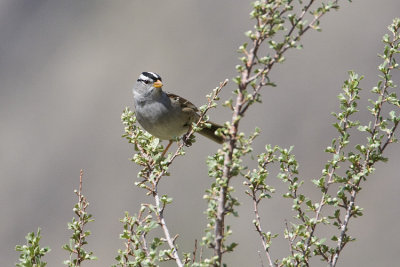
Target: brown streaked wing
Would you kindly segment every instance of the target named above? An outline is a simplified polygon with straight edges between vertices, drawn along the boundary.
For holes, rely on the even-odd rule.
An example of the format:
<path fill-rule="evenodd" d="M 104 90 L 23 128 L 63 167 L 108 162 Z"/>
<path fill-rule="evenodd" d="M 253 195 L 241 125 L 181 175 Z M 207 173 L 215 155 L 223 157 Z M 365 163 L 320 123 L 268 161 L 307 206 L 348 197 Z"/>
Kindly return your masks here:
<path fill-rule="evenodd" d="M 181 104 L 182 108 L 190 108 L 197 112 L 198 110 L 198 108 L 193 104 L 189 101 L 179 96 L 172 93 L 166 93 L 168 96 L 176 101 L 177 101 Z"/>

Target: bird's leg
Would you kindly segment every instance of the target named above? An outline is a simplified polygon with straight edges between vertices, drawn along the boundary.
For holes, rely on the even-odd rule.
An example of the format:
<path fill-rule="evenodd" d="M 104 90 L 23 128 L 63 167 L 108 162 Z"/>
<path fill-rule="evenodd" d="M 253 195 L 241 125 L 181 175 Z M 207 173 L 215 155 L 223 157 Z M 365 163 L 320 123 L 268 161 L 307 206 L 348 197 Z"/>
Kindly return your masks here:
<path fill-rule="evenodd" d="M 189 135 L 192 129 L 192 125 L 191 127 L 190 125 L 188 130 L 187 133 L 185 133 L 182 137 L 183 144 L 188 147 L 192 145 L 193 141 L 192 143 L 192 140 L 189 138 L 193 136 L 193 135 L 189 137 Z"/>
<path fill-rule="evenodd" d="M 174 142 L 171 140 L 170 139 L 169 143 L 164 150 L 165 151 L 163 151 L 161 156 L 164 157 L 166 153 L 172 144 Z"/>

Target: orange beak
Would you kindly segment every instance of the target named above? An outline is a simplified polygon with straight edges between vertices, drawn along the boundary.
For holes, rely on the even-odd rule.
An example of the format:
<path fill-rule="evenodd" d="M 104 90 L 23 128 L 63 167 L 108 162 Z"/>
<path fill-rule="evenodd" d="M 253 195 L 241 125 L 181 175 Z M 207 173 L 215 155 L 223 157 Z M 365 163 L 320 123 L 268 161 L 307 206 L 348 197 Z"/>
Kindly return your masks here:
<path fill-rule="evenodd" d="M 153 87 L 157 88 L 161 88 L 163 85 L 161 81 L 159 80 L 157 80 L 157 81 L 153 83 Z"/>

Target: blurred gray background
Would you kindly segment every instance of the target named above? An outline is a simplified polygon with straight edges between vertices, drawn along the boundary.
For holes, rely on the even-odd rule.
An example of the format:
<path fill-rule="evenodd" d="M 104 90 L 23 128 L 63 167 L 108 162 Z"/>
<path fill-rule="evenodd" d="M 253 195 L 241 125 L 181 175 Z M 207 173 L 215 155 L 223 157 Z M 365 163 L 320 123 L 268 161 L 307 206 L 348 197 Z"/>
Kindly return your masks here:
<path fill-rule="evenodd" d="M 42 244 L 53 248 L 46 258 L 49 266 L 60 266 L 68 256 L 61 248 L 70 235 L 66 225 L 73 215 L 72 208 L 77 199 L 72 190 L 78 187 L 79 169 L 84 168 L 84 193 L 90 202 L 89 211 L 97 220 L 87 227 L 94 233 L 89 239 L 88 250 L 93 250 L 100 260 L 84 266 L 110 266 L 123 244 L 118 238 L 123 228 L 119 221 L 125 211 L 136 213 L 142 201 L 152 202 L 133 184 L 139 168 L 129 161 L 134 151 L 121 136 L 124 130 L 119 117 L 126 106 L 132 107 L 131 88 L 141 71 L 153 71 L 162 75 L 166 90 L 176 93 L 199 105 L 204 103 L 204 96 L 220 82 L 235 75 L 234 65 L 238 64 L 236 48 L 247 39 L 242 34 L 253 25 L 249 19 L 250 1 L 162 1 L 128 0 L 100 1 L 0 0 L 0 7 L 0 229 L 0 266 L 12 266 L 19 256 L 14 250 L 15 244 L 25 244 L 25 234 L 42 227 Z M 271 77 L 279 87 L 263 90 L 263 105 L 254 106 L 243 121 L 240 128 L 247 133 L 257 125 L 263 131 L 256 143 L 256 152 L 261 152 L 266 143 L 295 147 L 294 151 L 300 163 L 301 177 L 307 181 L 304 186 L 305 192 L 317 192 L 309 181 L 319 176 L 328 156 L 322 152 L 335 135 L 330 112 L 339 110 L 337 98 L 349 69 L 367 76 L 362 83 L 365 98 L 377 80 L 379 59 L 376 55 L 382 51 L 381 37 L 394 17 L 400 16 L 400 2 L 396 0 L 342 2 L 341 10 L 327 15 L 322 21 L 322 33 L 310 32 L 303 38 L 304 50 L 286 53 L 287 63 L 275 67 Z M 365 208 L 364 216 L 351 222 L 349 232 L 359 240 L 344 249 L 339 266 L 393 266 L 398 264 L 400 230 L 398 224 L 400 213 L 399 144 L 387 149 L 388 164 L 378 164 L 376 172 L 365 185 L 357 204 Z M 194 239 L 201 239 L 206 221 L 203 213 L 206 205 L 202 197 L 211 180 L 207 175 L 205 158 L 217 149 L 216 145 L 199 136 L 195 145 L 187 149 L 187 156 L 176 160 L 171 170 L 171 176 L 163 179 L 160 192 L 174 198 L 174 204 L 166 210 L 167 220 L 173 234 L 179 233 L 181 251 L 192 252 Z M 243 204 L 239 209 L 239 219 L 228 219 L 235 233 L 231 240 L 240 243 L 235 254 L 227 255 L 226 262 L 231 266 L 262 266 L 258 255 L 261 245 L 251 224 L 252 214 L 251 204 L 240 186 L 243 178 L 237 178 L 233 183 L 239 186 L 236 195 Z M 290 219 L 290 201 L 282 201 L 279 193 L 262 207 L 264 229 L 282 234 L 284 219 Z M 274 242 L 271 252 L 274 259 L 287 254 L 287 240 Z M 210 112 L 211 119 L 222 124 L 231 116 L 225 108 Z M 235 85 L 231 81 L 222 94 L 223 99 L 230 97 Z M 270 182 L 279 189 L 285 189 L 275 178 L 276 173 L 271 173 Z M 368 113 L 363 108 L 360 119 L 368 120 Z M 394 79 L 398 84 L 400 75 L 396 73 Z M 317 260 L 314 266 L 325 266 Z"/>

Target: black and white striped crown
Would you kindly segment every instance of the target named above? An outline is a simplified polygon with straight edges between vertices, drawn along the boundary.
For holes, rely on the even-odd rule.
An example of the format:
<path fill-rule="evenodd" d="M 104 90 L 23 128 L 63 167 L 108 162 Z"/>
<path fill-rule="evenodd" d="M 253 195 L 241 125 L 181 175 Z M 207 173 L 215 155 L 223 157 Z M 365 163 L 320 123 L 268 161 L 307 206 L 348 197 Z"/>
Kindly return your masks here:
<path fill-rule="evenodd" d="M 137 81 L 146 83 L 153 83 L 157 81 L 158 80 L 162 81 L 162 80 L 161 76 L 156 73 L 152 72 L 142 72 Z"/>

